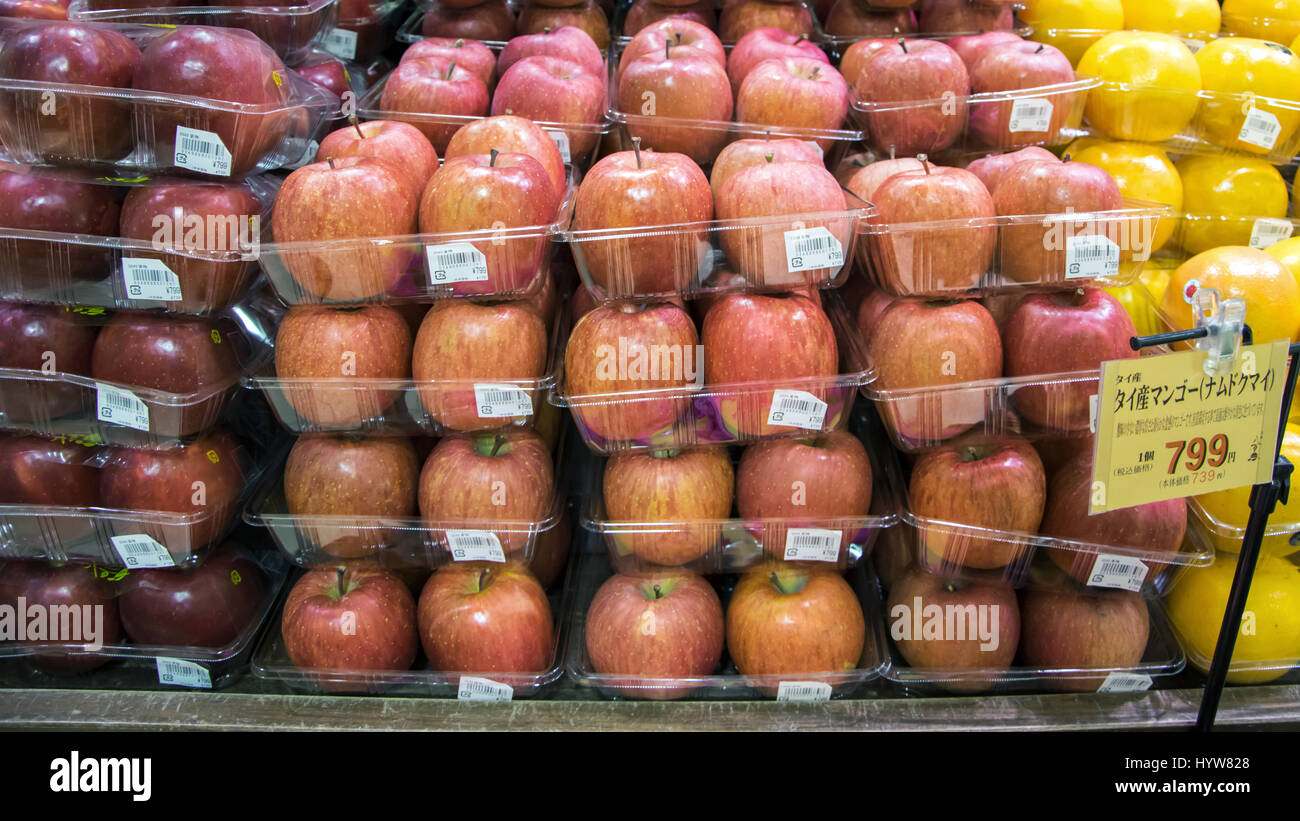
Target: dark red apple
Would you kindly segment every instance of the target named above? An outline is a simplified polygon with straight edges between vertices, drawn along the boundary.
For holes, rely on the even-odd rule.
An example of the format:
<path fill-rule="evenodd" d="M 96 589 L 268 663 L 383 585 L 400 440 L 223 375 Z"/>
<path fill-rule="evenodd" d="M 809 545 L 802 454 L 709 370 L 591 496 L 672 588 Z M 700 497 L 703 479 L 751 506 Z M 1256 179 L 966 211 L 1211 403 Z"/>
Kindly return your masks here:
<path fill-rule="evenodd" d="M 1123 671 L 1139 666 L 1146 651 L 1150 630 L 1148 606 L 1140 594 L 1124 591 L 1083 591 L 1065 587 L 1055 588 L 1028 587 L 1020 592 L 1021 631 L 1020 654 L 1025 666 L 1060 671 L 1083 671 L 1099 668 L 1100 675 L 1081 676 L 1077 673 L 1054 675 L 1049 679 L 1062 690 L 1086 692 L 1097 690 L 1111 671 Z"/>
<path fill-rule="evenodd" d="M 649 25 L 664 19 L 685 19 L 713 28 L 718 20 L 712 0 L 698 0 L 682 5 L 673 5 L 647 0 L 633 0 L 624 18 L 622 31 L 624 36 L 633 36 Z"/>
<path fill-rule="evenodd" d="M 557 30 L 566 26 L 573 26 L 579 28 L 591 37 L 597 48 L 603 51 L 609 48 L 610 36 L 608 19 L 600 5 L 592 0 L 579 0 L 574 4 L 562 7 L 549 7 L 534 3 L 525 4 L 519 15 L 517 22 L 517 31 L 522 35 L 541 33 L 547 30 Z"/>
<path fill-rule="evenodd" d="M 99 505 L 99 472 L 96 458 L 98 451 L 75 443 L 54 441 L 36 437 L 0 435 L 0 505 L 51 505 L 71 507 L 95 507 Z"/>
<path fill-rule="evenodd" d="M 346 65 L 340 58 L 326 52 L 314 52 L 303 62 L 293 69 L 301 77 L 315 84 L 341 100 L 346 93 L 353 90 L 350 79 L 350 73 Z M 281 0 L 272 0 L 273 3 Z"/>
<path fill-rule="evenodd" d="M 32 305 L 14 302 L 0 302 L 0 367 L 51 374 L 63 373 L 87 376 L 91 374 L 92 351 L 99 328 L 92 317 L 70 311 L 62 305 Z M 82 388 L 49 381 L 28 383 L 28 390 L 20 389 L 18 383 L 8 381 L 3 404 L 6 416 L 13 421 L 31 421 L 44 418 L 54 419 L 82 409 L 84 402 Z"/>
<path fill-rule="evenodd" d="M 481 41 L 509 41 L 516 33 L 516 18 L 505 0 L 487 0 L 471 8 L 456 9 L 441 5 L 435 5 L 426 12 L 421 24 L 422 36 L 474 39 Z"/>
<path fill-rule="evenodd" d="M 858 0 L 836 0 L 824 22 L 823 27 L 826 33 L 834 37 L 872 38 L 913 34 L 917 31 L 916 16 L 910 8 L 884 8 Z"/>
<path fill-rule="evenodd" d="M 917 12 L 920 31 L 926 33 L 972 33 L 997 30 L 1010 30 L 1014 25 L 1012 7 L 1005 4 L 984 4 L 970 0 L 921 0 Z"/>
<path fill-rule="evenodd" d="M 96 338 L 92 354 L 91 376 L 96 379 L 188 397 L 201 396 L 226 388 L 237 377 L 239 369 L 232 340 L 223 335 L 212 321 L 180 316 L 145 312 L 118 312 L 104 325 Z"/>
<path fill-rule="evenodd" d="M 718 34 L 723 43 L 736 43 L 747 33 L 760 28 L 776 28 L 795 35 L 810 36 L 813 32 L 813 24 L 810 10 L 803 3 L 768 2 L 770 0 L 737 0 L 724 5 L 718 21 Z"/>
<path fill-rule="evenodd" d="M 45 627 L 44 638 L 27 639 L 23 644 L 36 645 L 29 662 L 39 670 L 56 675 L 70 675 L 91 671 L 111 661 L 111 657 L 97 652 L 95 648 L 120 644 L 123 636 L 114 586 L 85 565 L 55 564 L 39 561 L 9 561 L 0 566 L 0 604 L 18 617 L 25 619 L 28 629 L 35 626 L 29 615 L 32 606 L 39 606 L 52 618 L 56 608 L 67 608 L 59 619 L 58 630 L 53 630 L 46 619 L 39 620 Z M 27 609 L 17 616 L 20 599 Z"/>
<path fill-rule="evenodd" d="M 112 237 L 118 234 L 121 191 L 112 186 L 47 176 L 40 176 L 0 169 L 0 228 Z M 3 261 L 4 276 L 20 283 L 23 289 L 38 292 L 54 287 L 69 288 L 78 280 L 98 281 L 108 276 L 113 265 L 110 249 L 90 245 L 80 246 L 33 239 L 13 239 L 14 262 Z"/>

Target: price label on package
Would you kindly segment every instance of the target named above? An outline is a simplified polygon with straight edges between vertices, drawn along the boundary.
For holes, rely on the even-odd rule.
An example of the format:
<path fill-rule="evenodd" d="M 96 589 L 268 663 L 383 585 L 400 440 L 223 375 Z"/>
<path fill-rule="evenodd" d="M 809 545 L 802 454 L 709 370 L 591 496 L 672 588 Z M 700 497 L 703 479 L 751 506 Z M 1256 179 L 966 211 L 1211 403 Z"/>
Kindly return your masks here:
<path fill-rule="evenodd" d="M 791 528 L 787 530 L 783 558 L 787 561 L 802 561 L 837 562 L 843 534 L 837 530 L 810 528 Z"/>
<path fill-rule="evenodd" d="M 1140 591 L 1149 571 L 1149 567 L 1143 562 L 1135 558 L 1110 554 L 1099 554 L 1096 559 L 1088 576 L 1087 586 L 1112 588 L 1135 592 Z"/>
<path fill-rule="evenodd" d="M 1043 98 L 1018 98 L 1013 100 L 1008 125 L 1009 132 L 1013 133 L 1022 132 L 1047 132 L 1050 128 L 1054 108 L 1051 101 Z"/>
<path fill-rule="evenodd" d="M 148 406 L 131 391 L 99 382 L 96 386 L 97 402 L 97 419 L 145 432 L 150 431 L 150 419 Z"/>
<path fill-rule="evenodd" d="M 1137 692 L 1149 690 L 1153 684 L 1153 680 L 1150 676 L 1145 674 L 1116 671 L 1111 671 L 1098 688 L 1097 693 L 1114 693 Z"/>
<path fill-rule="evenodd" d="M 767 419 L 767 424 L 795 427 L 812 430 L 822 430 L 829 405 L 807 392 L 794 390 L 775 390 Z"/>
<path fill-rule="evenodd" d="M 781 681 L 778 686 L 777 702 L 828 702 L 832 693 L 832 688 L 830 684 L 822 682 Z"/>
<path fill-rule="evenodd" d="M 502 418 L 528 416 L 533 413 L 533 404 L 528 392 L 516 386 L 508 384 L 481 384 L 475 383 L 474 389 L 477 411 L 479 418 Z"/>
<path fill-rule="evenodd" d="M 356 55 L 356 48 L 358 40 L 357 32 L 340 29 L 333 29 L 326 34 L 322 44 L 324 50 L 344 60 L 354 60 Z"/>
<path fill-rule="evenodd" d="M 1066 279 L 1095 278 L 1112 278 L 1118 276 L 1121 252 L 1118 244 L 1108 237 L 1100 234 L 1089 234 L 1069 237 L 1066 242 Z"/>
<path fill-rule="evenodd" d="M 504 550 L 496 534 L 488 531 L 472 530 L 446 530 L 446 534 L 449 550 L 454 561 L 487 561 L 499 563 L 505 563 Z"/>
<path fill-rule="evenodd" d="M 157 657 L 156 662 L 159 684 L 178 686 L 200 689 L 211 689 L 212 685 L 209 671 L 203 666 L 197 663 L 175 658 Z"/>
<path fill-rule="evenodd" d="M 1265 249 L 1272 245 L 1290 238 L 1294 231 L 1294 225 L 1289 219 L 1275 218 L 1257 218 L 1254 223 L 1249 244 L 1252 248 Z"/>
<path fill-rule="evenodd" d="M 556 145 L 565 164 L 570 164 L 572 160 L 569 136 L 565 131 L 558 130 L 547 130 L 547 133 Z"/>
<path fill-rule="evenodd" d="M 123 284 L 128 297 L 132 299 L 166 301 L 181 301 L 182 292 L 178 276 L 161 260 L 145 258 L 122 258 L 122 274 Z"/>
<path fill-rule="evenodd" d="M 158 568 L 175 566 L 172 556 L 164 546 L 146 534 L 110 536 L 111 543 L 127 568 L 132 569 Z"/>
<path fill-rule="evenodd" d="M 232 167 L 232 155 L 218 135 L 207 131 L 180 126 L 176 126 L 173 164 L 178 167 L 207 174 L 222 176 L 230 176 Z"/>
<path fill-rule="evenodd" d="M 1281 132 L 1281 126 L 1279 120 L 1273 113 L 1252 107 L 1248 112 L 1238 135 L 1239 141 L 1260 147 L 1269 150 L 1274 147 Z"/>
<path fill-rule="evenodd" d="M 792 230 L 783 232 L 789 272 L 798 272 L 842 266 L 844 261 L 842 244 L 823 226 Z"/>
<path fill-rule="evenodd" d="M 1288 356 L 1288 340 L 1242 347 L 1231 371 L 1220 376 L 1207 375 L 1202 367 L 1206 352 L 1190 351 L 1104 362 L 1101 371 L 1096 448 L 1090 509 L 1091 514 L 1271 481 Z"/>
<path fill-rule="evenodd" d="M 458 701 L 497 703 L 509 702 L 513 700 L 513 690 L 511 686 L 485 678 L 466 676 L 462 676 L 459 683 L 457 695 Z"/>
<path fill-rule="evenodd" d="M 431 281 L 436 285 L 483 281 L 488 279 L 486 256 L 470 243 L 450 243 L 452 244 L 426 246 L 426 253 Z"/>

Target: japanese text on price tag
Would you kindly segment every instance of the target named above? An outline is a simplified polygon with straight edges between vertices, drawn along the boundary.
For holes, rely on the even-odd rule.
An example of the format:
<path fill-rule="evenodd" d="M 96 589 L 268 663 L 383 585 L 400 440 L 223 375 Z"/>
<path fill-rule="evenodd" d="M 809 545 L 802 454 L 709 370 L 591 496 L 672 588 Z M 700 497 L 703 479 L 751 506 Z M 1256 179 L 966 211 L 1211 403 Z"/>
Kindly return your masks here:
<path fill-rule="evenodd" d="M 1261 483 L 1271 480 L 1287 363 L 1288 342 L 1279 342 L 1243 347 L 1230 372 L 1219 376 L 1208 376 L 1202 368 L 1205 352 L 1191 351 L 1104 362 L 1101 373 L 1097 443 L 1090 514 Z"/>

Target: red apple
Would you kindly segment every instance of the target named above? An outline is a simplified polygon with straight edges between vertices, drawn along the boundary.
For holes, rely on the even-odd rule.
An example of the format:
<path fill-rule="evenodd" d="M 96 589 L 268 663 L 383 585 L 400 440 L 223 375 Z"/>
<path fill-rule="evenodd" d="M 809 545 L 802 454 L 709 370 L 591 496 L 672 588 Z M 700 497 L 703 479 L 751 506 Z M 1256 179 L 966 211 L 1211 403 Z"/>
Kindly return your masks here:
<path fill-rule="evenodd" d="M 481 80 L 490 94 L 495 85 L 497 76 L 497 58 L 493 51 L 479 41 L 462 38 L 430 37 L 414 43 L 402 53 L 401 62 L 425 59 L 437 59 L 448 63 L 455 62 L 458 66 L 471 72 Z"/>
<path fill-rule="evenodd" d="M 1100 289 L 1081 289 L 1076 291 L 1027 295 L 1021 300 L 1004 326 L 1005 376 L 1016 377 L 1084 372 L 1079 380 L 1043 385 L 1023 385 L 1012 395 L 1015 408 L 1028 422 L 1056 431 L 1080 432 L 1088 430 L 1091 417 L 1090 397 L 1099 390 L 1096 374 L 1102 362 L 1138 357 L 1128 341 L 1138 334 L 1129 315 L 1114 297 Z"/>
<path fill-rule="evenodd" d="M 998 148 L 1008 148 L 1054 141 L 1074 109 L 1077 95 L 1075 91 L 1058 89 L 1052 93 L 1016 96 L 1011 99 L 973 103 L 970 110 L 970 135 L 981 144 Z M 1003 43 L 987 47 L 969 70 L 972 91 L 977 95 L 1056 87 L 1075 82 L 1075 73 L 1069 58 L 1053 46 L 1025 41 Z M 1036 106 L 1051 106 L 1045 111 L 1029 116 L 1022 110 L 1030 103 Z"/>
<path fill-rule="evenodd" d="M 1051 152 L 1039 146 L 1030 146 L 1013 152 L 993 154 L 974 160 L 967 166 L 967 170 L 979 177 L 991 195 L 995 191 L 1001 180 L 1008 170 L 1022 162 L 1039 161 L 1059 164 L 1060 160 Z"/>
<path fill-rule="evenodd" d="M 330 133 L 321 142 L 315 158 L 316 163 L 352 157 L 368 157 L 388 161 L 405 172 L 415 191 L 422 192 L 439 165 L 438 152 L 420 130 L 408 123 L 390 120 L 376 120 L 345 126 Z"/>
<path fill-rule="evenodd" d="M 397 381 L 410 378 L 412 335 L 402 315 L 391 307 L 373 305 L 356 308 L 336 308 L 313 306 L 291 306 L 278 327 L 275 344 L 275 370 L 289 404 L 308 424 L 328 428 L 357 428 L 364 420 L 381 416 L 401 393 Z"/>
<path fill-rule="evenodd" d="M 99 472 L 96 458 L 98 451 L 73 443 L 66 443 L 35 437 L 0 435 L 0 505 L 52 505 L 70 507 L 95 507 L 99 505 Z"/>
<path fill-rule="evenodd" d="M 580 1 L 566 7 L 550 7 L 530 3 L 525 5 L 518 17 L 517 30 L 522 35 L 542 33 L 548 30 L 556 30 L 568 26 L 577 27 L 590 36 L 599 50 L 603 51 L 609 48 L 610 42 L 609 23 L 605 13 L 598 3 L 587 0 Z"/>
<path fill-rule="evenodd" d="M 0 17 L 8 17 L 53 20 L 65 20 L 67 15 L 68 0 L 0 0 Z M 114 2 L 123 2 L 123 0 L 114 0 Z"/>
<path fill-rule="evenodd" d="M 727 73 L 733 89 L 739 90 L 745 78 L 754 67 L 768 59 L 782 59 L 788 57 L 800 57 L 815 60 L 829 64 L 829 59 L 817 44 L 808 39 L 807 35 L 790 33 L 778 28 L 758 28 L 747 33 L 737 41 L 726 60 Z"/>
<path fill-rule="evenodd" d="M 969 71 L 977 60 L 987 51 L 996 46 L 1008 43 L 1021 43 L 1026 41 L 1018 34 L 1008 30 L 984 31 L 977 34 L 956 36 L 946 40 L 947 45 L 959 54 Z"/>
<path fill-rule="evenodd" d="M 875 161 L 861 167 L 850 176 L 845 186 L 860 199 L 874 203 L 877 190 L 884 181 L 897 174 L 912 171 L 922 172 L 927 167 L 921 160 L 913 157 L 898 157 L 900 158 Z"/>
<path fill-rule="evenodd" d="M 488 0 L 469 8 L 454 9 L 441 4 L 433 6 L 425 14 L 420 26 L 423 37 L 439 37 L 475 39 L 481 41 L 509 41 L 516 33 L 516 19 L 505 0 Z"/>
<path fill-rule="evenodd" d="M 1083 591 L 1067 588 L 1030 588 L 1020 591 L 1020 607 L 1022 619 L 1020 650 L 1023 663 L 1028 667 L 1065 671 L 1100 670 L 1100 675 L 1082 677 L 1075 673 L 1056 675 L 1050 679 L 1059 689 L 1083 692 L 1094 691 L 1104 682 L 1109 672 L 1128 670 L 1139 665 L 1146 651 L 1150 629 L 1148 607 L 1140 594 L 1124 591 Z"/>
<path fill-rule="evenodd" d="M 716 25 L 717 17 L 712 0 L 694 0 L 686 4 L 672 4 L 657 2 L 653 0 L 634 0 L 626 14 L 623 24 L 622 32 L 624 36 L 633 36 L 649 25 L 664 19 L 685 19 L 712 28 Z"/>
<path fill-rule="evenodd" d="M 869 348 L 871 339 L 884 312 L 898 299 L 886 291 L 878 288 L 872 288 L 859 304 L 855 316 L 855 323 L 865 346 Z"/>
<path fill-rule="evenodd" d="M 542 164 L 557 196 L 557 201 L 563 201 L 567 195 L 568 185 L 564 159 L 553 137 L 531 120 L 511 115 L 499 115 L 472 121 L 461 127 L 452 138 L 448 145 L 444 159 L 448 160 L 465 155 L 490 154 L 493 149 L 503 153 L 527 154 Z"/>
<path fill-rule="evenodd" d="M 0 302 L 0 368 L 90 376 L 93 347 L 99 328 L 86 316 L 56 305 L 31 305 L 14 302 Z M 5 417 L 16 422 L 28 422 L 40 419 L 55 419 L 83 409 L 84 400 L 81 386 L 60 384 L 56 381 L 27 383 L 28 390 L 20 389 L 18 383 L 7 381 L 3 404 Z"/>
<path fill-rule="evenodd" d="M 946 568 L 963 567 L 982 569 L 1001 568 L 1020 560 L 1042 521 L 1046 495 L 1046 479 L 1041 459 L 1026 440 L 1007 438 L 994 440 L 971 440 L 922 453 L 913 467 L 909 490 L 911 513 L 935 524 L 920 531 L 928 557 Z M 1013 537 L 976 535 L 976 529 L 1017 535 Z M 946 522 L 958 528 L 944 528 Z"/>
<path fill-rule="evenodd" d="M 0 228 L 115 237 L 118 233 L 121 192 L 113 186 L 0 169 Z M 5 278 L 20 283 L 24 290 L 43 291 L 53 287 L 67 288 L 75 284 L 75 280 L 100 281 L 109 275 L 114 260 L 109 249 L 91 245 L 79 246 L 33 239 L 6 239 L 13 249 L 14 259 L 0 261 Z"/>
<path fill-rule="evenodd" d="M 297 65 L 293 69 L 299 76 L 341 99 L 344 95 L 353 90 L 347 65 L 339 58 L 326 52 L 313 51 L 305 61 Z"/>
<path fill-rule="evenodd" d="M 254 621 L 265 604 L 267 584 L 264 574 L 255 562 L 233 543 L 228 542 L 215 550 L 199 567 L 186 569 L 166 568 L 136 570 L 127 575 L 118 605 L 122 626 L 134 644 L 175 647 L 227 648 L 255 626 Z"/>
<path fill-rule="evenodd" d="M 348 59 L 363 63 L 375 58 L 391 41 L 385 32 L 386 23 L 385 14 L 391 14 L 393 10 L 374 0 L 340 0 L 337 22 L 334 30 L 350 32 L 355 35 L 350 45 L 350 55 Z"/>
<path fill-rule="evenodd" d="M 665 46 L 664 52 L 643 55 L 625 67 L 619 78 L 616 104 L 619 111 L 632 115 L 627 122 L 627 134 L 640 138 L 642 147 L 651 150 L 684 154 L 699 163 L 710 163 L 727 140 L 727 128 L 701 128 L 697 122 L 730 123 L 733 110 L 732 91 L 724 69 L 711 57 L 690 46 Z"/>
<path fill-rule="evenodd" d="M 588 171 L 577 193 L 572 228 L 580 235 L 571 245 L 576 259 L 605 298 L 670 293 L 685 287 L 698 272 L 710 251 L 704 225 L 649 236 L 619 237 L 617 228 L 642 235 L 647 226 L 702 223 L 713 218 L 713 200 L 707 179 L 696 163 L 682 154 L 644 152 L 638 150 L 613 153 L 601 159 Z"/>
<path fill-rule="evenodd" d="M 571 155 L 579 158 L 589 156 L 597 141 L 597 126 L 601 123 L 606 107 L 607 91 L 605 77 L 567 59 L 543 56 L 521 58 L 503 73 L 492 101 L 491 114 L 512 114 L 536 121 L 562 124 L 569 140 Z"/>
<path fill-rule="evenodd" d="M 537 403 L 536 387 L 514 395 L 530 404 L 527 414 L 519 414 L 522 408 L 496 407 L 475 388 L 519 380 L 535 382 L 545 376 L 548 336 L 544 319 L 528 302 L 519 301 L 477 303 L 466 300 L 440 300 L 427 313 L 416 337 L 411 369 L 423 407 L 435 425 L 458 431 L 491 429 L 530 418 Z"/>
<path fill-rule="evenodd" d="M 976 301 L 927 301 L 916 299 L 899 299 L 881 314 L 867 350 L 877 369 L 877 377 L 870 389 L 886 424 L 902 439 L 936 444 L 983 422 L 985 411 L 985 389 L 928 391 L 912 389 L 939 388 L 997 378 L 1002 375 L 1002 344 L 996 324 L 987 310 Z"/>
<path fill-rule="evenodd" d="M 618 66 L 619 76 L 629 63 L 647 54 L 662 54 L 666 46 L 687 46 L 701 50 L 721 65 L 726 65 L 728 59 L 722 43 L 710 28 L 697 22 L 678 18 L 670 18 L 645 27 L 637 32 L 623 49 Z"/>
<path fill-rule="evenodd" d="M 825 20 L 824 31 L 833 37 L 874 38 L 912 34 L 917 31 L 916 16 L 910 8 L 882 8 L 877 4 L 865 3 L 861 0 L 836 0 Z"/>
<path fill-rule="evenodd" d="M 718 195 L 727 181 L 744 168 L 767 163 L 767 155 L 771 155 L 774 163 L 795 162 L 810 163 L 822 167 L 822 152 L 814 142 L 794 138 L 772 139 L 769 132 L 764 139 L 742 139 L 728 144 L 719 152 L 713 161 L 710 173 L 710 186 L 716 203 Z"/>
<path fill-rule="evenodd" d="M 834 330 L 826 314 L 804 294 L 765 295 L 732 293 L 721 298 L 707 313 L 701 338 L 705 351 L 705 383 L 716 392 L 723 427 L 738 438 L 765 436 L 781 432 L 796 432 L 800 427 L 773 421 L 775 390 L 795 390 L 808 393 L 820 401 L 827 401 L 826 385 L 837 373 L 839 357 Z M 835 419 L 826 418 L 820 428 L 834 427 Z"/>
<path fill-rule="evenodd" d="M 762 61 L 750 70 L 736 92 L 736 118 L 738 122 L 770 126 L 777 128 L 823 131 L 837 130 L 843 127 L 850 103 L 850 94 L 848 86 L 838 71 L 818 59 L 788 57 Z M 832 140 L 823 137 L 815 139 L 824 151 L 830 148 Z"/>
<path fill-rule="evenodd" d="M 344 672 L 363 671 L 404 671 L 412 667 L 417 651 L 416 607 L 413 597 L 401 579 L 390 571 L 369 565 L 326 565 L 309 571 L 298 579 L 285 602 L 281 623 L 284 646 L 292 664 L 300 669 Z"/>
<path fill-rule="evenodd" d="M 805 5 L 798 3 L 770 2 L 766 0 L 737 0 L 724 6 L 718 21 L 718 35 L 724 43 L 736 43 L 746 34 L 758 28 L 777 28 L 795 35 L 810 36 L 813 32 L 813 25 L 810 11 Z"/>
<path fill-rule="evenodd" d="M 436 670 L 466 673 L 541 673 L 553 666 L 555 646 L 552 614 L 544 589 L 524 566 L 512 563 L 504 566 L 473 564 L 443 566 L 432 575 L 421 592 L 418 604 L 418 627 L 422 646 L 431 666 Z"/>
<path fill-rule="evenodd" d="M 921 33 L 972 33 L 997 30 L 1010 30 L 1014 25 L 1012 8 L 1008 5 L 986 5 L 968 0 L 921 0 L 918 10 L 918 20 Z"/>
<path fill-rule="evenodd" d="M 436 117 L 462 118 L 485 116 L 488 112 L 490 97 L 487 87 L 481 78 L 454 60 L 441 57 L 403 60 L 387 79 L 381 96 L 380 107 L 396 120 L 403 114 L 415 115 L 409 121 L 425 135 L 439 152 L 445 153 L 447 144 L 459 126 L 456 122 L 437 122 Z M 436 115 L 435 119 L 417 115 Z"/>
<path fill-rule="evenodd" d="M 308 517 L 338 517 L 384 519 L 401 519 L 415 515 L 418 465 L 414 448 L 408 439 L 393 437 L 353 437 L 323 434 L 305 434 L 294 443 L 284 467 L 284 492 L 288 513 L 301 518 L 300 530 L 313 542 L 332 555 L 341 558 L 361 557 L 381 549 L 393 541 L 394 533 L 380 526 L 361 528 L 350 525 L 337 527 L 310 521 Z"/>
<path fill-rule="evenodd" d="M 190 400 L 228 387 L 237 378 L 239 370 L 232 339 L 222 335 L 212 321 L 182 316 L 147 312 L 118 312 L 101 328 L 92 351 L 91 376 L 95 379 L 183 396 Z"/>
<path fill-rule="evenodd" d="M 870 144 L 881 150 L 890 150 L 899 154 L 936 153 L 952 146 L 966 127 L 969 87 L 968 72 L 959 55 L 938 40 L 891 40 L 863 41 L 853 47 L 865 52 L 856 63 L 858 74 L 845 74 L 854 78 L 854 90 L 859 101 L 865 105 L 865 118 Z M 929 101 L 923 104 L 907 105 L 918 101 Z"/>
<path fill-rule="evenodd" d="M 109 662 L 111 657 L 88 648 L 94 645 L 107 646 L 120 644 L 123 635 L 118 613 L 115 587 L 84 565 L 66 564 L 59 565 L 32 561 L 9 561 L 0 566 L 0 604 L 18 618 L 29 619 L 30 609 L 17 616 L 20 603 L 27 608 L 39 606 L 53 617 L 56 608 L 67 608 L 57 631 L 52 631 L 47 623 L 44 639 L 28 639 L 20 644 L 36 645 L 29 660 L 36 669 L 55 675 L 69 675 L 91 671 Z M 52 637 L 50 632 L 60 632 L 60 636 Z M 28 629 L 36 626 L 29 620 Z"/>
<path fill-rule="evenodd" d="M 560 578 L 569 557 L 572 540 L 572 518 L 567 507 L 552 526 L 537 534 L 533 557 L 529 566 L 530 570 L 545 590 L 550 590 Z"/>
<path fill-rule="evenodd" d="M 532 56 L 550 56 L 577 63 L 600 77 L 605 73 L 604 54 L 589 34 L 576 26 L 566 25 L 534 34 L 524 34 L 513 38 L 504 46 L 496 60 L 497 75 L 501 75 L 518 60 Z"/>
<path fill-rule="evenodd" d="M 292 172 L 279 189 L 271 216 L 274 240 L 281 245 L 277 262 L 283 265 L 307 294 L 323 300 L 354 301 L 382 295 L 394 287 L 407 272 L 415 253 L 408 243 L 366 243 L 367 238 L 403 236 L 416 233 L 419 192 L 414 189 L 407 167 L 367 156 L 352 156 L 312 163 Z"/>
<path fill-rule="evenodd" d="M 672 686 L 670 681 L 697 679 L 710 674 L 718 667 L 723 649 L 725 628 L 722 606 L 710 583 L 698 575 L 676 569 L 613 575 L 600 586 L 587 609 L 584 628 L 586 653 L 595 672 L 607 678 L 622 696 L 655 700 L 670 700 L 684 696 L 694 689 L 690 684 Z M 627 676 L 627 685 L 616 677 Z"/>

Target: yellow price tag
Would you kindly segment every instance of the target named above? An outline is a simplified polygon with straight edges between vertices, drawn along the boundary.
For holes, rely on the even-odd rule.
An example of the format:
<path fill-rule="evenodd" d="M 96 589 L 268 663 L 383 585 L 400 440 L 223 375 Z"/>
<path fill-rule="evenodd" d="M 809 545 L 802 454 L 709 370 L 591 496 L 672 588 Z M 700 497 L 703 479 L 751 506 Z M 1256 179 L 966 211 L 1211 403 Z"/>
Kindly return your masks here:
<path fill-rule="evenodd" d="M 1288 357 L 1288 341 L 1243 347 L 1230 372 L 1221 376 L 1208 376 L 1202 368 L 1206 352 L 1190 351 L 1102 363 L 1090 514 L 1267 482 L 1272 476 Z"/>

